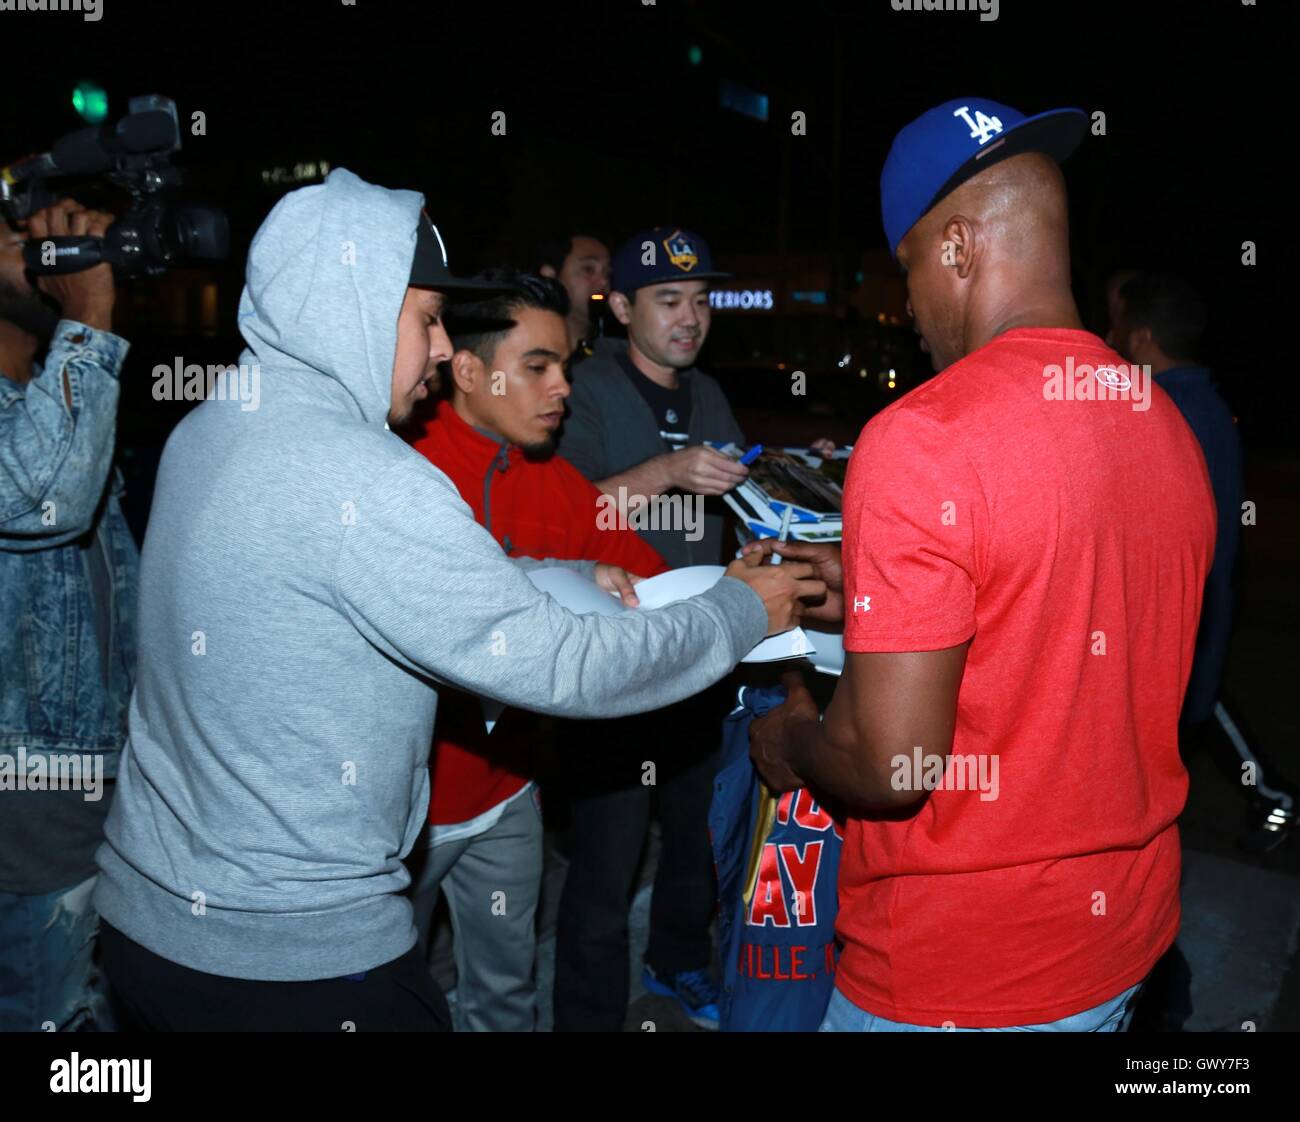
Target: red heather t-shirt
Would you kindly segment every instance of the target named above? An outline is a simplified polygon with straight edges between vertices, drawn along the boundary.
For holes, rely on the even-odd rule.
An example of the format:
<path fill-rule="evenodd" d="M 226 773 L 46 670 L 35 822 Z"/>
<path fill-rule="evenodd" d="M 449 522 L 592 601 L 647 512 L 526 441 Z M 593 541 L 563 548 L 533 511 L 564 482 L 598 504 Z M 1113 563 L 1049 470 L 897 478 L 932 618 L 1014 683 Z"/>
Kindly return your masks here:
<path fill-rule="evenodd" d="M 838 933 L 845 944 L 836 984 L 853 1003 L 885 1019 L 932 1026 L 995 1027 L 1048 1022 L 1095 1007 L 1143 979 L 1174 938 L 1180 921 L 1178 817 L 1188 783 L 1178 752 L 1177 722 L 1192 660 L 1202 589 L 1214 546 L 1215 512 L 1203 456 L 1173 402 L 1149 379 L 1137 381 L 1126 399 L 1098 400 L 1102 380 L 1079 365 L 1119 368 L 1124 361 L 1092 334 L 1074 330 L 1018 329 L 1007 332 L 915 390 L 868 423 L 853 454 L 844 491 L 845 648 L 857 652 L 927 651 L 971 641 L 959 695 L 952 756 L 974 758 L 957 769 L 955 759 L 918 809 L 903 820 L 849 818 L 841 863 Z"/>

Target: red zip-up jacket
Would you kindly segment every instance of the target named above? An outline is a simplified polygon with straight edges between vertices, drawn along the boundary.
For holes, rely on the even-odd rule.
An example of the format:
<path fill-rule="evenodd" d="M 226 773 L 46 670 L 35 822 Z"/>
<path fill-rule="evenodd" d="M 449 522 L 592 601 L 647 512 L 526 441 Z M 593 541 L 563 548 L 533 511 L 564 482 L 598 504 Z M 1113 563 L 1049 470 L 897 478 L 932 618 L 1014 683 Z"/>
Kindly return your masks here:
<path fill-rule="evenodd" d="M 478 521 L 500 543 L 508 556 L 598 561 L 620 566 L 639 576 L 653 576 L 669 568 L 659 554 L 630 529 L 597 529 L 599 491 L 564 458 L 554 455 L 545 460 L 527 460 L 518 446 L 510 446 L 468 425 L 445 399 L 411 445 L 450 478 Z M 437 725 L 430 762 L 432 794 L 428 821 L 436 825 L 453 825 L 479 816 L 522 789 L 530 777 L 530 753 L 536 731 L 536 716 L 509 709 L 488 736 L 479 700 L 446 687 L 440 694 Z"/>

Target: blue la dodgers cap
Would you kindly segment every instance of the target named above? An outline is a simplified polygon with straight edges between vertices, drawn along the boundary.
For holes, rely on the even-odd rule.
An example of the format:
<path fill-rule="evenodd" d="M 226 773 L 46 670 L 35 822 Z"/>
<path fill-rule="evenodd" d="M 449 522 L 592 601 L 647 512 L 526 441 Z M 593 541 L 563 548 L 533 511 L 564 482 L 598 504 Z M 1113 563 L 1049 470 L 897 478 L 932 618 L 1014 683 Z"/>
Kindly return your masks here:
<path fill-rule="evenodd" d="M 698 280 L 729 279 L 733 274 L 715 270 L 710 248 L 705 240 L 695 233 L 676 226 L 659 226 L 635 234 L 619 247 L 612 260 L 611 290 L 628 294 L 646 286 L 678 280 Z M 643 264 L 645 257 L 653 257 L 650 264 Z M 647 249 L 645 243 L 650 243 L 653 255 Z"/>
<path fill-rule="evenodd" d="M 1073 153 L 1085 134 L 1088 118 L 1084 111 L 1074 108 L 1059 109 L 1028 116 L 1013 108 L 983 97 L 956 98 L 929 110 L 901 130 L 894 139 L 881 173 L 881 201 L 883 222 L 891 252 L 896 258 L 899 243 L 923 215 L 962 183 L 1001 160 L 1029 151 L 1043 152 L 1059 162 Z"/>

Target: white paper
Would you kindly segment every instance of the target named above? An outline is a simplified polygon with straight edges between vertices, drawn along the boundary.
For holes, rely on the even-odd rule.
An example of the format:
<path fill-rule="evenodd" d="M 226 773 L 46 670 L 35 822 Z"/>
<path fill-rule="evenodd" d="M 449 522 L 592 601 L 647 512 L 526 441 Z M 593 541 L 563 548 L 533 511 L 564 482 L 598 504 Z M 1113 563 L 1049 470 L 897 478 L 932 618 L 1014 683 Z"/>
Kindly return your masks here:
<path fill-rule="evenodd" d="M 603 590 L 592 580 L 574 570 L 560 567 L 536 569 L 525 574 L 538 589 L 550 595 L 565 608 L 577 614 L 617 615 L 629 610 L 654 610 L 705 592 L 720 580 L 726 571 L 722 565 L 703 565 L 676 569 L 639 582 L 634 585 L 641 609 L 627 609 L 616 596 Z M 844 665 L 841 636 L 795 628 L 760 641 L 741 661 L 747 663 L 764 663 L 807 657 L 822 672 L 839 675 Z M 506 706 L 492 699 L 480 698 L 489 734 Z M 828 647 L 824 657 L 821 653 L 821 645 Z"/>
<path fill-rule="evenodd" d="M 563 606 L 577 614 L 597 613 L 609 615 L 627 611 L 619 599 L 602 590 L 594 583 L 573 570 L 563 569 L 540 569 L 526 574 L 538 588 L 550 594 Z M 703 565 L 675 569 L 640 582 L 634 586 L 642 609 L 658 609 L 705 592 L 720 580 L 726 569 L 719 565 Z M 816 648 L 803 629 L 797 628 L 766 638 L 753 648 L 741 661 L 749 663 L 767 662 L 796 657 L 810 657 Z"/>
<path fill-rule="evenodd" d="M 820 672 L 835 676 L 842 675 L 845 659 L 842 634 L 818 631 L 807 627 L 806 632 L 816 649 L 814 654 L 810 657 L 815 669 Z"/>
<path fill-rule="evenodd" d="M 603 590 L 592 580 L 574 570 L 560 567 L 534 569 L 525 575 L 540 590 L 549 594 L 563 606 L 576 614 L 590 614 L 615 615 L 627 610 L 618 598 Z M 638 593 L 652 581 L 647 581 L 637 585 Z"/>

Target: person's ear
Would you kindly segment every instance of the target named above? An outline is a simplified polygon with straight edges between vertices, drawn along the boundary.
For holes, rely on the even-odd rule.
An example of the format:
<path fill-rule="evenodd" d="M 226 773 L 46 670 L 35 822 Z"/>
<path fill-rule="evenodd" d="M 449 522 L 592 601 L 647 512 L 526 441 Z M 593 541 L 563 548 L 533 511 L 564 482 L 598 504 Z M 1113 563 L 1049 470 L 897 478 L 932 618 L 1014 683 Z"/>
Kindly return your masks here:
<path fill-rule="evenodd" d="M 1150 327 L 1144 326 L 1131 330 L 1128 335 L 1128 356 L 1141 363 L 1144 356 L 1149 356 L 1151 350 L 1154 346 L 1154 341 Z"/>
<path fill-rule="evenodd" d="M 538 270 L 538 274 L 541 276 L 551 278 L 556 278 L 558 274 L 554 267 L 547 264 L 541 264 Z"/>
<path fill-rule="evenodd" d="M 968 278 L 973 268 L 977 252 L 977 237 L 975 224 L 965 216 L 958 214 L 949 218 L 943 227 L 941 250 L 941 264 L 955 269 L 958 277 L 963 280 Z"/>
<path fill-rule="evenodd" d="M 631 320 L 631 306 L 626 294 L 614 290 L 609 295 L 607 302 L 614 316 L 620 324 L 626 326 Z"/>
<path fill-rule="evenodd" d="M 466 349 L 456 350 L 450 362 L 453 384 L 462 394 L 473 394 L 478 377 L 485 372 L 484 364 L 474 352 Z"/>

